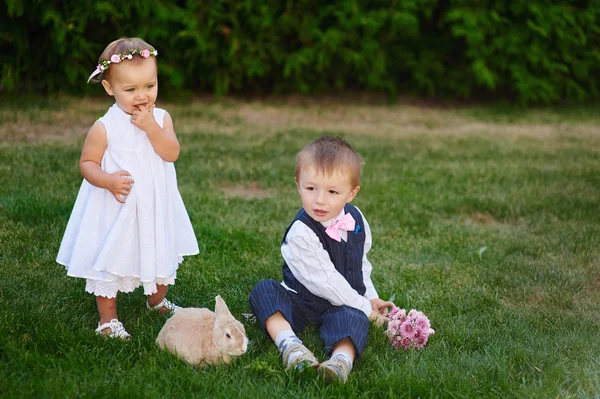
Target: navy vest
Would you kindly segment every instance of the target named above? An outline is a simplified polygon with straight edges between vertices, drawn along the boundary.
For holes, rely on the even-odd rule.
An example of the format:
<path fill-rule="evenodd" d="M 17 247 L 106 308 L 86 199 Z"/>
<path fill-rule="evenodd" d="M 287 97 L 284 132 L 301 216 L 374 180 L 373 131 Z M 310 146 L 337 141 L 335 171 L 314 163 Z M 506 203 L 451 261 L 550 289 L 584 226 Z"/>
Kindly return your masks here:
<path fill-rule="evenodd" d="M 366 290 L 363 280 L 362 271 L 362 262 L 364 251 L 365 235 L 363 218 L 357 208 L 347 202 L 344 208 L 345 213 L 350 213 L 355 221 L 355 231 L 348 231 L 347 243 L 343 240 L 338 242 L 330 238 L 325 232 L 325 228 L 321 223 L 313 220 L 302 208 L 298 213 L 286 231 L 283 237 L 282 243 L 284 243 L 291 226 L 298 220 L 305 224 L 316 234 L 324 248 L 328 253 L 332 262 L 337 270 L 360 295 L 364 295 Z M 325 299 L 314 295 L 295 278 L 288 266 L 284 260 L 283 269 L 284 282 L 287 286 L 309 301 L 310 303 L 320 307 L 323 306 L 327 307 L 332 305 Z"/>

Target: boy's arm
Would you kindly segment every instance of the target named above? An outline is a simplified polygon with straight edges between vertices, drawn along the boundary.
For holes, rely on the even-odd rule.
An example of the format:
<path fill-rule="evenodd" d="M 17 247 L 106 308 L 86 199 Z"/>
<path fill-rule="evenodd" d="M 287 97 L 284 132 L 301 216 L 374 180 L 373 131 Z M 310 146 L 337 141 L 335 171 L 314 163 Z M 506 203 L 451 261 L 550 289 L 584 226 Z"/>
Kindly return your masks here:
<path fill-rule="evenodd" d="M 335 306 L 347 305 L 363 311 L 369 317 L 372 311 L 371 302 L 352 288 L 348 282 L 335 268 L 327 252 L 323 247 L 315 233 L 310 228 L 300 221 L 296 221 L 289 230 L 286 241 L 282 244 L 281 252 L 290 270 L 299 282 L 315 295 L 325 299 Z"/>
<path fill-rule="evenodd" d="M 364 251 L 363 255 L 362 264 L 363 282 L 366 288 L 365 297 L 370 300 L 375 298 L 379 298 L 378 294 L 371 279 L 372 265 L 367 258 L 367 253 L 371 249 L 372 243 L 372 237 L 370 227 L 367 221 L 361 211 L 363 218 L 365 234 L 365 238 Z"/>
<path fill-rule="evenodd" d="M 369 224 L 361 211 L 357 208 L 361 214 L 363 219 L 365 234 L 365 240 L 362 266 L 363 278 L 363 282 L 366 288 L 365 297 L 369 299 L 371 303 L 373 311 L 376 315 L 371 314 L 370 319 L 374 319 L 376 325 L 381 326 L 383 323 L 388 321 L 387 316 L 389 307 L 395 306 L 393 302 L 380 300 L 373 283 L 370 277 L 372 269 L 372 266 L 370 262 L 367 258 L 367 254 L 370 250 L 372 246 L 372 236 Z"/>

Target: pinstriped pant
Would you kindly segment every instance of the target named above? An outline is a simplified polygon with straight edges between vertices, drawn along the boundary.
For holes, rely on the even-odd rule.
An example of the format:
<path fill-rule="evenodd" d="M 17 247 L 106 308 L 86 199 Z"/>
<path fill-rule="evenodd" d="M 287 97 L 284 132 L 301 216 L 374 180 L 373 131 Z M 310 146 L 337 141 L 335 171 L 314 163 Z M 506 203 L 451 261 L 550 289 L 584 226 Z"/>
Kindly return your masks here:
<path fill-rule="evenodd" d="M 367 342 L 369 326 L 370 324 L 367 316 L 360 310 L 347 306 L 335 306 L 331 305 L 315 307 L 308 298 L 304 298 L 292 291 L 287 290 L 278 282 L 274 280 L 262 280 L 253 288 L 249 299 L 251 307 L 264 329 L 266 320 L 274 314 L 279 311 L 290 324 L 295 333 L 303 331 L 309 322 L 314 322 L 319 326 L 320 336 L 328 353 L 336 343 L 345 338 L 350 338 L 356 349 L 358 359 Z"/>

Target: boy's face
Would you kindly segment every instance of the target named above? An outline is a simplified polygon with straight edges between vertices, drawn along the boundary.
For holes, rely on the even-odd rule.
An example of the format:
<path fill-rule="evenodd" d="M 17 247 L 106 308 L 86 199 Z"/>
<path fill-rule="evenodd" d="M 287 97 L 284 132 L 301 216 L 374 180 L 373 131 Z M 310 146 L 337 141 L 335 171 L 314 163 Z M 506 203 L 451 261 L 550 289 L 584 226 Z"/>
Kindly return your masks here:
<path fill-rule="evenodd" d="M 351 202 L 359 190 L 360 186 L 353 187 L 350 180 L 350 174 L 344 170 L 337 169 L 330 175 L 326 172 L 319 170 L 314 167 L 310 167 L 300 171 L 299 178 L 296 182 L 304 210 L 315 220 L 319 222 L 324 222 L 337 217 L 344 207 L 347 202 Z"/>
<path fill-rule="evenodd" d="M 110 64 L 111 71 L 110 80 L 103 80 L 102 84 L 109 95 L 114 96 L 116 103 L 122 110 L 128 114 L 132 114 L 133 110 L 143 105 L 148 108 L 155 103 L 157 97 L 158 89 L 157 68 L 155 60 L 150 57 L 137 62 L 133 62 L 129 60 L 124 60 L 117 64 Z"/>

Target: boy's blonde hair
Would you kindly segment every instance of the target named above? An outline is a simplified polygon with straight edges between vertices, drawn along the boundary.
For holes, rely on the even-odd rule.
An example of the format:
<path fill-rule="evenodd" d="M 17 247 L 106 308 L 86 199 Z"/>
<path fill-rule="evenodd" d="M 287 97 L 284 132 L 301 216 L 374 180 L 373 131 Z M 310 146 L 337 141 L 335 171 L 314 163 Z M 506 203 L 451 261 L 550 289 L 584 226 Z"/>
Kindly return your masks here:
<path fill-rule="evenodd" d="M 101 62 L 110 60 L 112 55 L 125 53 L 133 49 L 141 51 L 146 50 L 153 51 L 156 49 L 141 38 L 132 38 L 124 37 L 109 43 L 98 59 L 98 64 L 103 63 Z M 99 82 L 103 80 L 108 80 L 110 77 L 111 69 L 110 67 L 105 70 L 94 77 L 90 81 Z M 131 60 L 125 60 L 128 62 L 138 63 L 145 59 L 136 53 Z M 156 57 L 152 57 L 157 65 Z"/>
<path fill-rule="evenodd" d="M 299 177 L 302 170 L 310 166 L 315 166 L 317 170 L 327 173 L 331 175 L 335 170 L 344 169 L 350 173 L 350 181 L 353 188 L 359 186 L 362 167 L 365 164 L 363 158 L 353 149 L 351 145 L 340 137 L 327 136 L 323 136 L 304 147 L 297 155 L 294 175 L 296 180 L 299 181 Z"/>

